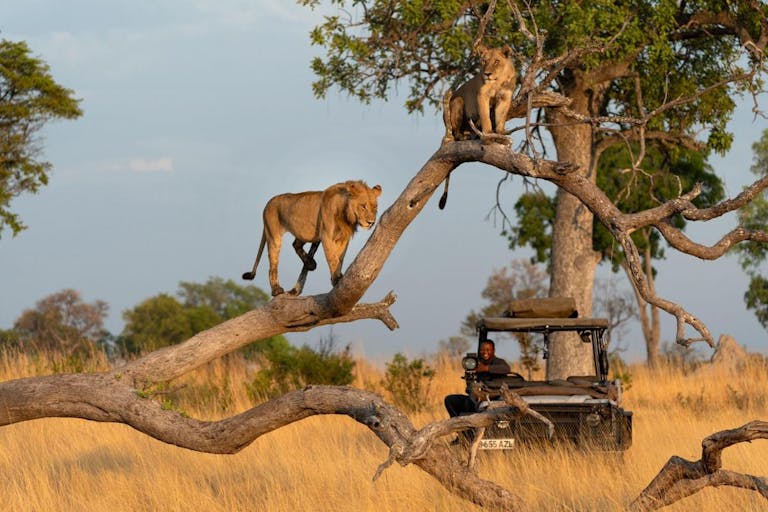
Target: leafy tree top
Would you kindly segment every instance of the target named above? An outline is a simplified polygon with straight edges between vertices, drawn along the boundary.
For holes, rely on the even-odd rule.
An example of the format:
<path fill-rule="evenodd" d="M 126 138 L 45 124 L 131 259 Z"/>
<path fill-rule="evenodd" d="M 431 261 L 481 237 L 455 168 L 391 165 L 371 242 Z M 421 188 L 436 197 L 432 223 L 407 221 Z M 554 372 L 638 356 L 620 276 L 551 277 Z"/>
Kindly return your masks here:
<path fill-rule="evenodd" d="M 14 42 L 3 39 L 0 43 L 0 235 L 4 229 L 10 229 L 14 235 L 25 228 L 18 215 L 10 211 L 10 202 L 19 195 L 26 192 L 35 193 L 42 186 L 47 184 L 51 165 L 37 159 L 42 150 L 38 133 L 45 123 L 57 119 L 74 119 L 83 114 L 73 92 L 55 82 L 46 63 L 31 55 L 31 51 L 25 42 Z"/>
<path fill-rule="evenodd" d="M 751 69 L 763 67 L 756 50 L 748 60 L 743 58 L 743 48 L 764 48 L 768 34 L 768 4 L 754 0 L 649 1 L 645 0 L 532 1 L 526 4 L 514 1 L 400 0 L 332 0 L 330 4 L 339 7 L 339 15 L 329 16 L 311 32 L 312 43 L 326 48 L 326 56 L 313 59 L 312 68 L 317 76 L 312 89 L 321 98 L 334 86 L 365 102 L 392 95 L 402 80 L 410 85 L 406 106 L 409 111 L 423 111 L 425 104 L 438 105 L 446 87 L 464 81 L 476 68 L 476 59 L 471 50 L 479 36 L 487 46 L 510 44 L 516 52 L 523 80 L 518 98 L 522 102 L 526 93 L 547 89 L 570 97 L 577 89 L 583 96 L 583 103 L 571 107 L 592 117 L 609 116 L 616 120 L 615 130 L 632 131 L 638 127 L 627 119 L 646 119 L 645 136 L 653 132 L 662 140 L 678 142 L 707 126 L 708 146 L 721 152 L 729 148 L 732 139 L 725 129 L 734 107 L 733 95 L 763 87 Z M 316 7 L 320 0 L 299 0 L 305 6 Z M 599 101 L 590 105 L 590 95 Z"/>

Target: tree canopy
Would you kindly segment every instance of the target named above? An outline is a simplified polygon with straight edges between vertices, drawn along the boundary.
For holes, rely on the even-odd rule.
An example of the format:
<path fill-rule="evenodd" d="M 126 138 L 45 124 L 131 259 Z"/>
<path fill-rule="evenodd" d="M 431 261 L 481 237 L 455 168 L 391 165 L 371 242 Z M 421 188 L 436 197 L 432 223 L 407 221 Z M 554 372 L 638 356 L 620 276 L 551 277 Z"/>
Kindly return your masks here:
<path fill-rule="evenodd" d="M 19 216 L 11 211 L 10 204 L 13 199 L 24 193 L 34 193 L 48 183 L 51 164 L 39 159 L 42 148 L 39 132 L 47 122 L 57 119 L 74 119 L 83 114 L 73 92 L 55 82 L 46 63 L 33 55 L 25 42 L 14 42 L 2 39 L 0 43 L 0 236 L 5 229 L 10 229 L 14 235 L 25 228 Z"/>
<path fill-rule="evenodd" d="M 554 148 L 558 160 L 606 192 L 618 186 L 619 174 L 626 174 L 630 199 L 646 194 L 646 203 L 620 204 L 618 212 L 636 213 L 635 222 L 664 202 L 669 182 L 657 180 L 644 190 L 637 177 L 656 175 L 665 162 L 680 160 L 682 151 L 727 151 L 733 138 L 727 127 L 739 95 L 763 92 L 764 51 L 768 36 L 768 4 L 754 0 L 647 1 L 486 1 L 474 2 L 402 0 L 333 0 L 340 14 L 328 17 L 312 31 L 311 40 L 326 51 L 311 64 L 318 78 L 312 86 L 319 97 L 334 86 L 365 102 L 394 96 L 401 81 L 409 85 L 405 108 L 422 112 L 427 104 L 439 105 L 444 91 L 464 81 L 476 67 L 475 42 L 491 46 L 509 44 L 513 48 L 521 79 L 510 112 L 522 120 L 510 129 L 517 148 L 537 161 Z M 541 254 L 550 246 L 551 296 L 574 296 L 579 311 L 590 314 L 595 269 L 599 258 L 594 246 L 604 236 L 594 232 L 595 206 L 585 208 L 585 198 L 559 187 L 554 203 L 540 199 L 530 206 L 544 212 L 554 210 L 550 240 L 533 247 Z M 659 297 L 646 278 L 636 242 L 637 227 L 621 235 L 606 215 L 598 219 L 613 239 L 629 251 L 628 272 L 641 298 L 678 318 L 677 340 L 685 344 L 691 339 L 713 340 L 705 326 L 686 311 Z M 563 377 L 589 365 L 575 339 L 556 341 L 550 358 L 551 377 Z M 705 252 L 681 233 L 679 212 L 658 223 L 644 224 L 684 253 Z M 700 202 L 690 204 L 698 209 L 705 201 L 717 201 L 718 182 L 710 186 L 681 184 L 672 196 Z M 701 338 L 689 338 L 684 324 L 694 325 Z M 697 180 L 694 168 L 675 171 Z M 301 0 L 306 5 L 317 6 L 318 0 Z M 620 163 L 616 152 L 625 152 Z"/>
<path fill-rule="evenodd" d="M 426 104 L 439 105 L 445 88 L 463 82 L 477 66 L 472 44 L 480 36 L 487 45 L 511 44 L 524 71 L 523 90 L 549 88 L 566 94 L 575 81 L 588 76 L 600 102 L 591 106 L 597 116 L 611 116 L 619 126 L 605 135 L 604 140 L 619 131 L 638 131 L 638 125 L 629 121 L 653 115 L 645 134 L 673 144 L 688 138 L 702 126 L 708 127 L 707 146 L 722 151 L 729 147 L 732 137 L 725 128 L 734 107 L 734 92 L 743 93 L 756 83 L 740 81 L 751 76 L 740 47 L 744 44 L 764 44 L 767 6 L 755 0 L 729 2 L 712 0 L 686 2 L 634 0 L 623 2 L 592 0 L 584 2 L 535 1 L 526 3 L 527 9 L 522 11 L 516 2 L 436 0 L 428 3 L 421 0 L 333 0 L 343 14 L 328 17 L 310 33 L 312 42 L 326 49 L 326 57 L 316 57 L 311 64 L 318 77 L 312 87 L 319 97 L 335 86 L 366 102 L 394 95 L 398 82 L 405 79 L 410 85 L 406 106 L 409 111 L 422 110 Z M 300 0 L 303 5 L 316 6 L 319 0 Z M 525 70 L 535 72 L 535 76 L 525 76 Z M 665 104 L 663 111 L 649 110 Z M 543 58 L 554 62 L 534 62 Z"/>

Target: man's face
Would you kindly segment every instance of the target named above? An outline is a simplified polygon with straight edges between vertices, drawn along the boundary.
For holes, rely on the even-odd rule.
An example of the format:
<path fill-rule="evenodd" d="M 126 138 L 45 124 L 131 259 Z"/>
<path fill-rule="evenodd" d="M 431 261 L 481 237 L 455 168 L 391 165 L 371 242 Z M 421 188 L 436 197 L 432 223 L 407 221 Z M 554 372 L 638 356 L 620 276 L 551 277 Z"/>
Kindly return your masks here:
<path fill-rule="evenodd" d="M 494 356 L 494 346 L 489 343 L 482 343 L 479 350 L 479 354 L 482 361 L 490 361 Z"/>

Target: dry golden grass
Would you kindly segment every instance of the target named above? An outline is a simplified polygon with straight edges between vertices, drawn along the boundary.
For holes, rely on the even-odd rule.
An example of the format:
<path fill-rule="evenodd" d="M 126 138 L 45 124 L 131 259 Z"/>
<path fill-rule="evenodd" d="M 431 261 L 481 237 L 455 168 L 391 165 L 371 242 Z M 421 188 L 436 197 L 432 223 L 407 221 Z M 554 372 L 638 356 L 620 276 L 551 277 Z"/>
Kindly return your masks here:
<path fill-rule="evenodd" d="M 376 483 L 370 480 L 378 465 L 387 458 L 387 449 L 368 429 L 346 417 L 313 417 L 264 436 L 238 454 L 230 456 L 202 454 L 163 444 L 122 425 L 103 424 L 71 419 L 45 419 L 0 428 L 0 509 L 18 511 L 286 511 L 471 511 L 480 509 L 451 495 L 418 468 L 391 466 Z M 625 406 L 634 411 L 634 445 L 622 456 L 551 449 L 480 454 L 479 471 L 522 497 L 534 511 L 620 511 L 633 500 L 672 454 L 698 460 L 702 438 L 716 431 L 736 427 L 754 419 L 767 419 L 768 376 L 764 368 L 752 368 L 737 376 L 714 371 L 685 376 L 673 370 L 651 372 L 640 366 L 631 368 L 634 383 L 625 396 Z M 244 384 L 251 372 L 242 362 L 233 357 L 200 370 L 182 380 L 179 407 L 198 418 L 223 417 L 251 406 Z M 767 510 L 768 504 L 754 492 L 722 488 L 706 490 L 667 509 L 673 511 Z M 462 391 L 458 366 L 444 360 L 434 363 L 438 373 L 431 390 L 431 411 L 412 417 L 417 426 L 445 416 L 441 404 L 443 394 Z M 738 445 L 724 451 L 724 468 L 765 476 L 768 442 L 758 441 L 750 445 Z M 51 372 L 55 366 L 18 354 L 0 356 L 0 380 Z M 355 385 L 378 390 L 382 371 L 362 360 Z"/>

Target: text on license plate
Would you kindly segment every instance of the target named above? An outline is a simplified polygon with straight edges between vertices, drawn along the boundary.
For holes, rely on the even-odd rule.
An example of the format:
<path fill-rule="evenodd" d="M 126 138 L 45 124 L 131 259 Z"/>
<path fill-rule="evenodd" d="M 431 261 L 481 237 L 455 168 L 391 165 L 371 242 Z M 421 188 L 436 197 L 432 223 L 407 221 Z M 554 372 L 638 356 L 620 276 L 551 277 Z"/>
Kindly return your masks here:
<path fill-rule="evenodd" d="M 500 439 L 482 439 L 480 442 L 479 449 L 485 450 L 504 449 L 510 449 L 514 448 L 515 438 L 502 438 Z"/>

